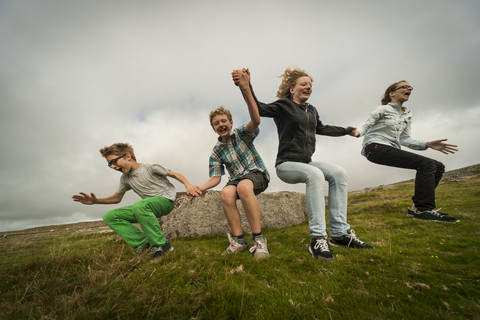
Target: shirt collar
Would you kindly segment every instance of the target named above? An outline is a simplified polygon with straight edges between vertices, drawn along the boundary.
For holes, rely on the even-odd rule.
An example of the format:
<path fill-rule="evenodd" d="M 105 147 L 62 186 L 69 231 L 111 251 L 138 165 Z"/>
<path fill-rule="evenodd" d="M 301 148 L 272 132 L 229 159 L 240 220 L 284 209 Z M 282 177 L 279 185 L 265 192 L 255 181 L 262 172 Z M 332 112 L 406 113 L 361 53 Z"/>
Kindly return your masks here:
<path fill-rule="evenodd" d="M 400 108 L 396 103 L 390 102 L 387 104 L 393 107 L 398 110 L 400 110 Z M 407 110 L 407 108 L 406 107 L 402 107 L 403 112 L 405 113 Z"/>

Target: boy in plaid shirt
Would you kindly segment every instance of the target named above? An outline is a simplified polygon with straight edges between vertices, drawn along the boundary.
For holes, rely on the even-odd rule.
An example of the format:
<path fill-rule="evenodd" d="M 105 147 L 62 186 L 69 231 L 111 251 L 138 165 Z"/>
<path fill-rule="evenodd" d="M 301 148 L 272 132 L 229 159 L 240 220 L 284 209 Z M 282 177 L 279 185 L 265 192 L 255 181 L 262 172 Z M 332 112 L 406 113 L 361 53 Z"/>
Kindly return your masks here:
<path fill-rule="evenodd" d="M 252 229 L 253 246 L 249 249 L 256 260 L 263 259 L 269 255 L 267 242 L 261 231 L 260 212 L 256 195 L 262 192 L 268 187 L 269 175 L 262 161 L 253 144 L 253 140 L 258 136 L 260 120 L 257 106 L 249 87 L 244 89 L 251 120 L 247 124 L 233 130 L 233 122 L 231 113 L 223 107 L 218 108 L 210 113 L 210 123 L 214 131 L 219 135 L 217 143 L 213 149 L 209 161 L 209 179 L 199 187 L 202 192 L 218 185 L 221 180 L 221 176 L 225 174 L 225 166 L 230 175 L 228 182 L 222 191 L 222 199 L 223 209 L 232 231 L 234 238 L 227 233 L 230 244 L 223 254 L 240 252 L 248 250 L 248 244 L 244 237 L 241 222 L 240 214 L 236 204 L 237 199 L 241 200 L 246 217 Z"/>

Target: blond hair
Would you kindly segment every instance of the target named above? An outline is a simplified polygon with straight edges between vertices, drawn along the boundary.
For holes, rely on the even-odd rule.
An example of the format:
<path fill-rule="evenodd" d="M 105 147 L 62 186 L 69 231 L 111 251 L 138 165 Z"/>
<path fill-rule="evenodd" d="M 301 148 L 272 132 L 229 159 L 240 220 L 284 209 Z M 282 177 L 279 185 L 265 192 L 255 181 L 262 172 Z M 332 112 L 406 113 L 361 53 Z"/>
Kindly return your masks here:
<path fill-rule="evenodd" d="M 306 76 L 310 78 L 313 83 L 312 77 L 303 70 L 296 68 L 287 68 L 282 75 L 279 76 L 279 78 L 283 78 L 276 95 L 279 98 L 286 98 L 291 100 L 293 99 L 292 95 L 290 91 L 291 88 L 295 87 L 297 80 L 302 77 Z"/>
<path fill-rule="evenodd" d="M 105 158 L 110 155 L 115 155 L 120 156 L 127 153 L 131 155 L 132 159 L 136 161 L 134 151 L 132 146 L 126 143 L 115 143 L 110 146 L 106 146 L 103 148 L 99 150 L 102 156 Z"/>
<path fill-rule="evenodd" d="M 232 121 L 232 116 L 229 110 L 224 108 L 225 107 L 221 106 L 216 109 L 210 112 L 209 117 L 210 123 L 212 127 L 214 127 L 213 126 L 212 122 L 215 117 L 219 115 L 225 115 L 229 121 Z"/>

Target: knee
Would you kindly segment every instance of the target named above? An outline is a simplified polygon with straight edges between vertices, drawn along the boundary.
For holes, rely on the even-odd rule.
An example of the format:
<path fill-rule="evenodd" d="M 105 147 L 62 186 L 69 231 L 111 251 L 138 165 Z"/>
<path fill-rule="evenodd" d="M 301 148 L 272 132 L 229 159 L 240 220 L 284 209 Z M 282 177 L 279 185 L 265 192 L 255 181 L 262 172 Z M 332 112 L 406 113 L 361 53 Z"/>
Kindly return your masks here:
<path fill-rule="evenodd" d="M 103 221 L 108 225 L 115 220 L 116 214 L 115 210 L 109 210 L 111 211 L 107 211 L 103 216 Z"/>
<path fill-rule="evenodd" d="M 337 166 L 336 168 L 335 175 L 337 178 L 338 179 L 343 181 L 347 181 L 347 174 L 346 170 L 342 167 L 341 166 Z"/>
<path fill-rule="evenodd" d="M 443 174 L 445 171 L 445 167 L 443 163 L 441 162 L 436 161 L 437 173 L 439 173 Z"/>
<path fill-rule="evenodd" d="M 236 188 L 232 187 L 224 187 L 221 194 L 222 196 L 222 201 L 224 204 L 231 205 L 235 205 L 237 197 L 237 192 Z"/>
<path fill-rule="evenodd" d="M 346 170 L 343 167 L 336 165 L 332 167 L 327 180 L 331 183 L 340 184 L 338 185 L 343 185 L 347 183 L 347 174 Z"/>
<path fill-rule="evenodd" d="M 324 184 L 325 180 L 326 182 L 325 176 L 321 170 L 316 168 L 314 169 L 309 171 L 306 176 L 306 180 L 305 182 L 310 185 L 313 184 Z"/>
<path fill-rule="evenodd" d="M 252 195 L 254 195 L 253 184 L 254 183 L 250 180 L 246 179 L 247 180 L 243 180 L 238 184 L 237 189 L 236 191 L 240 199 L 248 197 Z"/>

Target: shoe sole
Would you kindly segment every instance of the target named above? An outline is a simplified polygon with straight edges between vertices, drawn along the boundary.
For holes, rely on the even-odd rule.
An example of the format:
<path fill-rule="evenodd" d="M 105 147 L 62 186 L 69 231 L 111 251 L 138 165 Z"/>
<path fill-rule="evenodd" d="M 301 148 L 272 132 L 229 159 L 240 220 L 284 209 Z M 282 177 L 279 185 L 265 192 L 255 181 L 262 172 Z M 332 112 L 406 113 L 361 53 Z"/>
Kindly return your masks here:
<path fill-rule="evenodd" d="M 315 257 L 315 255 L 314 255 L 312 250 L 310 246 L 308 248 L 309 253 L 315 258 L 318 259 L 322 259 L 328 261 L 330 261 L 334 259 L 333 255 L 331 258 L 328 258 L 320 256 Z"/>
<path fill-rule="evenodd" d="M 270 256 L 269 255 L 269 254 L 261 254 L 263 255 L 256 256 L 254 255 L 253 259 L 257 261 L 260 260 L 264 259 Z"/>
<path fill-rule="evenodd" d="M 446 221 L 431 219 L 432 220 L 417 218 L 413 216 L 413 219 L 416 220 L 427 221 L 431 221 L 441 223 L 457 223 L 461 221 L 457 219 L 456 221 Z"/>
<path fill-rule="evenodd" d="M 412 212 L 414 211 L 408 210 L 407 211 L 407 216 L 412 217 L 414 217 L 415 213 Z M 437 212 L 442 216 L 448 216 L 448 214 L 444 213 Z"/>
<path fill-rule="evenodd" d="M 343 247 L 351 249 L 375 249 L 375 247 L 370 248 L 364 247 L 351 247 L 346 245 L 338 244 L 333 243 L 330 239 L 329 244 L 336 247 Z"/>
<path fill-rule="evenodd" d="M 224 251 L 223 250 L 222 255 L 227 255 L 236 254 L 241 252 L 245 252 L 248 251 L 249 248 L 247 246 L 246 248 L 242 250 L 238 250 L 234 252 L 227 251 L 229 252 Z"/>

